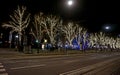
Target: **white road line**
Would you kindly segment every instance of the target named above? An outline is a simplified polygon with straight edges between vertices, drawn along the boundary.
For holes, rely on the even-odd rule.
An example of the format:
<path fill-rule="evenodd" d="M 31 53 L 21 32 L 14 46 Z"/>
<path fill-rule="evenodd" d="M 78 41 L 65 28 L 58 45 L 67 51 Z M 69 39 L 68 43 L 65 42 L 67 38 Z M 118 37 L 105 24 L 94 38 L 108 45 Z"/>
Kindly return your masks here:
<path fill-rule="evenodd" d="M 8 73 L 3 73 L 1 74 L 0 75 L 8 75 Z"/>
<path fill-rule="evenodd" d="M 0 69 L 0 73 L 1 72 L 7 71 L 4 69 Z"/>
<path fill-rule="evenodd" d="M 40 64 L 42 65 L 38 65 L 26 66 L 21 67 L 11 68 L 13 70 L 22 69 L 29 68 L 40 67 L 45 66 L 45 64 Z"/>
<path fill-rule="evenodd" d="M 0 64 L 0 68 L 3 68 L 5 66 L 1 65 Z"/>
<path fill-rule="evenodd" d="M 5 70 L 3 65 L 2 64 L 1 62 L 0 64 L 0 75 L 7 75 L 9 74 L 5 72 L 7 71 Z"/>
<path fill-rule="evenodd" d="M 26 61 L 8 61 L 7 63 L 13 64 L 16 63 L 22 63 Z M 29 60 L 25 62 L 30 62 L 34 60 Z"/>
<path fill-rule="evenodd" d="M 80 60 L 65 60 L 64 63 L 69 63 L 78 62 Z"/>

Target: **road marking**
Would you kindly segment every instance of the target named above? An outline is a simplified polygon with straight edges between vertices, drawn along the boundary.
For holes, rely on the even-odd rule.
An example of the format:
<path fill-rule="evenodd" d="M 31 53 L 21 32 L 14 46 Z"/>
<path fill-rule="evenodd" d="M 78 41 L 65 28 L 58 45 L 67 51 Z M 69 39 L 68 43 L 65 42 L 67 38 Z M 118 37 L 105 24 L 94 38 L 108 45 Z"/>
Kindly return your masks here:
<path fill-rule="evenodd" d="M 3 73 L 1 74 L 0 75 L 8 75 L 8 73 Z"/>
<path fill-rule="evenodd" d="M 0 68 L 3 68 L 5 66 L 1 65 L 0 64 Z"/>
<path fill-rule="evenodd" d="M 68 63 L 78 62 L 80 60 L 66 60 L 63 62 Z"/>
<path fill-rule="evenodd" d="M 0 69 L 0 73 L 1 72 L 7 71 L 4 69 Z"/>
<path fill-rule="evenodd" d="M 9 74 L 5 72 L 7 71 L 5 70 L 3 65 L 2 64 L 1 62 L 0 64 L 0 75 L 7 75 Z"/>
<path fill-rule="evenodd" d="M 33 68 L 38 67 L 47 66 L 44 64 L 40 64 L 42 65 L 38 65 L 26 66 L 21 67 L 11 68 L 13 70 L 22 69 L 29 68 Z"/>

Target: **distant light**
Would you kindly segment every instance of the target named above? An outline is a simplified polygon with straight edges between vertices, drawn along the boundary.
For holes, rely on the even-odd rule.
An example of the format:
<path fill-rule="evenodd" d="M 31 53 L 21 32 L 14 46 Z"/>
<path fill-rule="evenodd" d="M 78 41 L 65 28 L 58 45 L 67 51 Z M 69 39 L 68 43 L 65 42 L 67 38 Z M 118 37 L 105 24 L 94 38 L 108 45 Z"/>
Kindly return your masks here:
<path fill-rule="evenodd" d="M 17 38 L 18 38 L 18 35 L 14 36 Z"/>
<path fill-rule="evenodd" d="M 46 49 L 45 48 L 45 46 L 46 45 L 42 44 L 42 50 Z"/>
<path fill-rule="evenodd" d="M 44 41 L 46 44 L 47 40 L 47 39 L 45 39 Z"/>
<path fill-rule="evenodd" d="M 66 44 L 65 47 L 66 48 L 69 46 Z"/>
<path fill-rule="evenodd" d="M 109 30 L 110 28 L 110 26 L 106 26 L 105 29 Z"/>
<path fill-rule="evenodd" d="M 69 0 L 68 3 L 69 6 L 73 5 L 73 0 Z"/>
<path fill-rule="evenodd" d="M 38 40 L 36 40 L 36 43 L 38 43 Z"/>

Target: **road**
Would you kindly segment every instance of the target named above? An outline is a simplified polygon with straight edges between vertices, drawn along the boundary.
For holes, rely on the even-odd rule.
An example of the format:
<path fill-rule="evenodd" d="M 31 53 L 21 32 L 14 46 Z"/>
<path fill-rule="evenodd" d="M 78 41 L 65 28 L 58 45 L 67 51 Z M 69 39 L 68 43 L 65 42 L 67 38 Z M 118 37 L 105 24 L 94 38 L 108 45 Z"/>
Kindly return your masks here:
<path fill-rule="evenodd" d="M 108 53 L 95 53 L 79 55 L 71 55 L 61 56 L 45 57 L 35 57 L 23 58 L 25 57 L 17 58 L 18 57 L 14 58 L 1 58 L 0 61 L 0 75 L 111 75 L 111 73 L 114 73 L 115 75 L 114 71 L 116 71 L 119 67 L 120 69 L 120 53 L 116 52 L 110 52 Z M 120 75 L 120 72 L 118 72 L 118 75 Z"/>

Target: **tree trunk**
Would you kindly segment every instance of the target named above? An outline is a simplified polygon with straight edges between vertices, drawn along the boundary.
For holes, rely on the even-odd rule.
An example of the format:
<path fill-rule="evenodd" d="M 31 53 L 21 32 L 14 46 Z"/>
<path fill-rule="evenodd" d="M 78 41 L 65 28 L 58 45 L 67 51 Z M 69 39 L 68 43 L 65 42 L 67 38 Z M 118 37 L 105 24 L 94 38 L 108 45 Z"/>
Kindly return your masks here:
<path fill-rule="evenodd" d="M 23 52 L 23 47 L 21 41 L 22 37 L 23 36 L 19 34 L 19 41 L 18 48 L 19 52 Z"/>
<path fill-rule="evenodd" d="M 37 45 L 37 53 L 39 53 L 40 44 L 38 42 Z"/>

